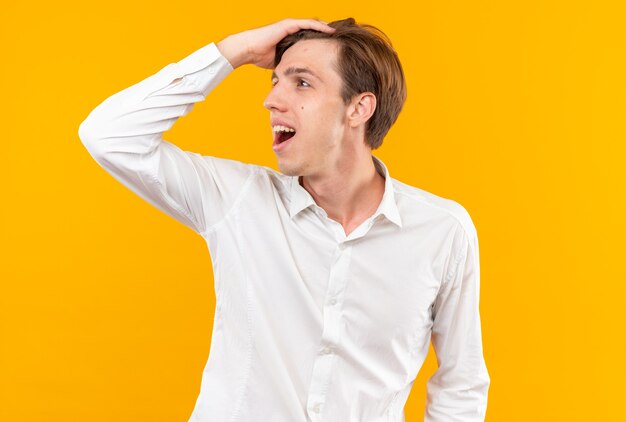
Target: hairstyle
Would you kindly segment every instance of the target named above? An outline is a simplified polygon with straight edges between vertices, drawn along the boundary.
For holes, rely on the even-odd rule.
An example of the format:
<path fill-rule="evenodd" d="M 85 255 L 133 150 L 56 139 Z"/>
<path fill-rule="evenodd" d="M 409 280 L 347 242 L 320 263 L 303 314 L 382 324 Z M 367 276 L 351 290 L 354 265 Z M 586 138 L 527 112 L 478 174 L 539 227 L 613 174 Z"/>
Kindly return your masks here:
<path fill-rule="evenodd" d="M 357 95 L 364 92 L 372 92 L 376 98 L 376 107 L 374 113 L 366 123 L 366 143 L 373 149 L 380 147 L 386 134 L 395 122 L 406 99 L 406 88 L 404 75 L 400 61 L 387 36 L 377 28 L 371 25 L 356 23 L 353 17 L 328 23 L 336 29 L 332 34 L 313 30 L 304 29 L 283 38 L 276 46 L 274 66 L 279 64 L 285 51 L 299 41 L 310 39 L 328 39 L 337 41 L 339 45 L 336 68 L 343 81 L 341 96 L 346 105 Z"/>

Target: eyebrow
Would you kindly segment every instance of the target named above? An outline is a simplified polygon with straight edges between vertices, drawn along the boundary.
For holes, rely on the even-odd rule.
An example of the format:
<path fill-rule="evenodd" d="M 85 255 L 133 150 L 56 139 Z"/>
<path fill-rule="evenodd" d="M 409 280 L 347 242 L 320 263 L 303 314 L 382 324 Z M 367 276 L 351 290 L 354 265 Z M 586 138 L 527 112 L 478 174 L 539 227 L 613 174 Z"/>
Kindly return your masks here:
<path fill-rule="evenodd" d="M 312 76 L 321 81 L 322 81 L 320 77 L 316 75 L 313 71 L 308 68 L 304 67 L 296 67 L 292 66 L 292 67 L 287 68 L 284 73 L 285 76 L 288 76 L 296 74 L 308 74 Z M 271 80 L 273 81 L 274 79 L 278 77 L 274 70 L 271 76 Z"/>

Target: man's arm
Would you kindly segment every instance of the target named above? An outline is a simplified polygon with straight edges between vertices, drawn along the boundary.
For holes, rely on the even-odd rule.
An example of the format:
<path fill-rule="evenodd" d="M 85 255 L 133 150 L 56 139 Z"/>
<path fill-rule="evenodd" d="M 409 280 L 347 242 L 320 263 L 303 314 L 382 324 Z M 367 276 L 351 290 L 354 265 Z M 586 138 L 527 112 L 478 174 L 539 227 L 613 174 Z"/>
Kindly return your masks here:
<path fill-rule="evenodd" d="M 236 68 L 246 63 L 268 68 L 273 65 L 275 46 L 284 36 L 303 28 L 333 30 L 321 21 L 287 19 L 274 24 L 228 36 L 217 45 L 213 43 L 206 45 L 178 62 L 167 65 L 155 74 L 109 97 L 94 109 L 80 125 L 78 132 L 81 141 L 92 156 L 106 171 L 136 194 L 162 211 L 199 233 L 205 232 L 225 217 L 252 173 L 251 166 L 235 161 L 206 156 L 183 150 L 163 139 L 163 133 L 171 128 L 177 119 L 189 113 L 196 102 L 203 101 L 210 91 Z"/>
<path fill-rule="evenodd" d="M 427 400 L 425 412 L 425 422 L 482 422 L 485 418 L 490 377 L 487 370 L 483 355 L 479 302 L 480 278 L 478 240 L 473 224 L 467 229 L 459 225 L 454 236 L 452 248 L 441 288 L 434 305 L 433 316 L 432 343 L 437 356 L 438 368 L 427 384 Z"/>
<path fill-rule="evenodd" d="M 214 44 L 209 44 L 176 63 L 167 65 L 155 74 L 113 95 L 96 107 L 80 125 L 78 133 L 83 144 L 92 156 L 108 173 L 143 199 L 197 232 L 202 232 L 211 224 L 206 217 L 218 219 L 220 214 L 219 204 L 212 205 L 214 216 L 207 215 L 203 191 L 211 192 L 211 188 L 203 185 L 203 180 L 210 180 L 216 176 L 216 168 L 197 154 L 184 151 L 163 139 L 162 134 L 171 128 L 178 118 L 189 113 L 196 102 L 200 101 L 225 77 L 233 70 L 230 64 L 222 57 Z M 214 179 L 215 189 L 219 186 L 219 179 Z M 241 174 L 246 172 L 242 165 Z"/>

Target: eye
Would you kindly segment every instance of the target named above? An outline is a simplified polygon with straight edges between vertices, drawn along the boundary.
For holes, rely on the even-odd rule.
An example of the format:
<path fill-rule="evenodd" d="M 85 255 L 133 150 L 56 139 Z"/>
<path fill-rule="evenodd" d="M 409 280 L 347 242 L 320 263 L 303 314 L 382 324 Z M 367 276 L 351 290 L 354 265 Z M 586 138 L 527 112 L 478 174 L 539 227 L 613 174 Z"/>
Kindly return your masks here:
<path fill-rule="evenodd" d="M 310 87 L 310 84 L 306 81 L 302 79 L 299 79 L 298 81 L 298 85 L 301 86 Z M 303 84 L 305 85 L 302 85 Z"/>
<path fill-rule="evenodd" d="M 275 86 L 278 81 L 277 79 L 273 79 L 271 82 L 271 86 Z"/>

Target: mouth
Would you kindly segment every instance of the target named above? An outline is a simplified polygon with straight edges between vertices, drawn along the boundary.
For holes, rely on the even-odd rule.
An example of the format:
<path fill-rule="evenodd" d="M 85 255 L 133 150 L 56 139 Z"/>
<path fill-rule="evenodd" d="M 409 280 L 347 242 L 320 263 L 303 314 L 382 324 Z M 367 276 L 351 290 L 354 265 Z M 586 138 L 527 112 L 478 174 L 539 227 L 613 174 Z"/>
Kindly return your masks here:
<path fill-rule="evenodd" d="M 288 130 L 274 130 L 274 135 L 273 150 L 277 152 L 282 150 L 291 143 L 296 134 L 295 129 L 291 128 Z"/>

